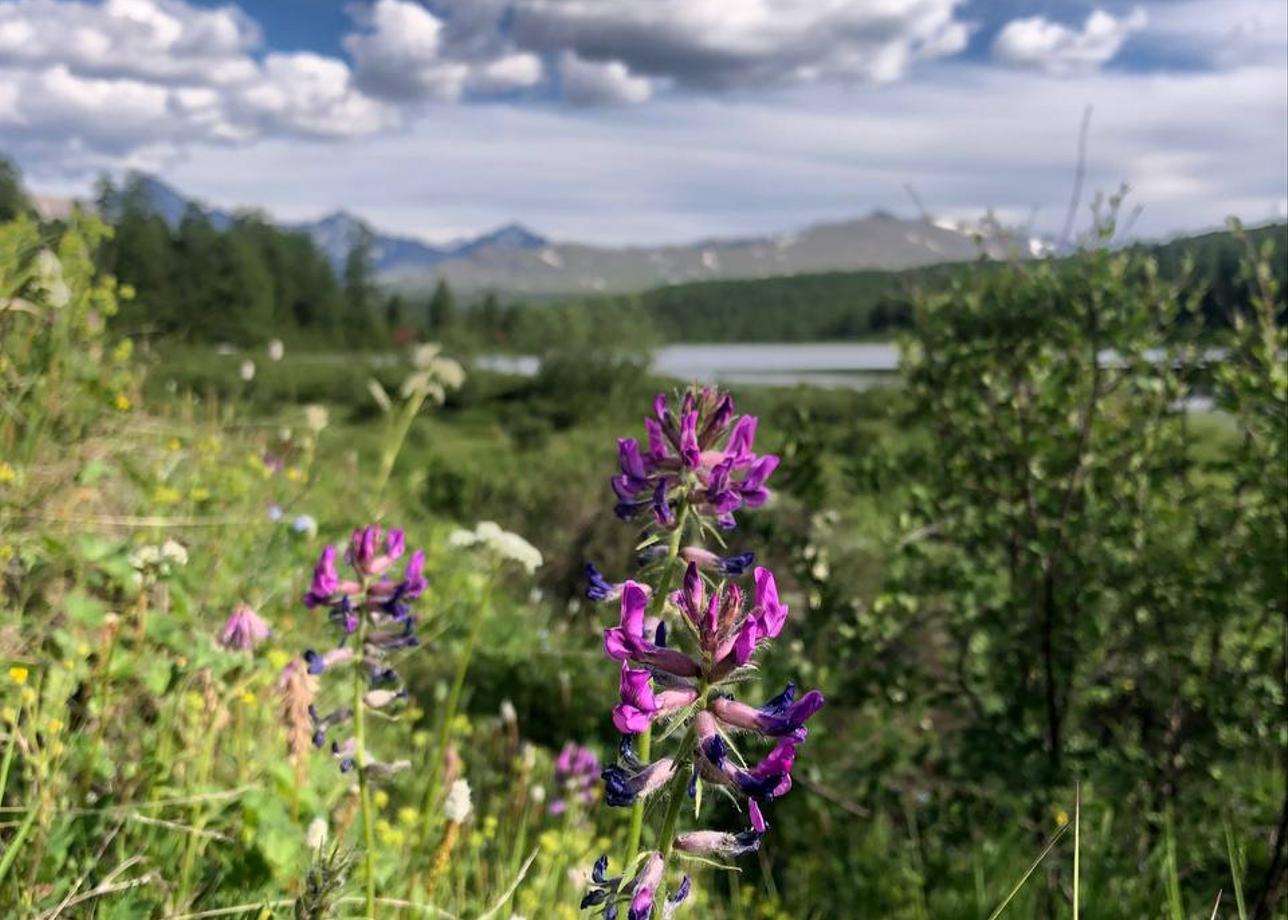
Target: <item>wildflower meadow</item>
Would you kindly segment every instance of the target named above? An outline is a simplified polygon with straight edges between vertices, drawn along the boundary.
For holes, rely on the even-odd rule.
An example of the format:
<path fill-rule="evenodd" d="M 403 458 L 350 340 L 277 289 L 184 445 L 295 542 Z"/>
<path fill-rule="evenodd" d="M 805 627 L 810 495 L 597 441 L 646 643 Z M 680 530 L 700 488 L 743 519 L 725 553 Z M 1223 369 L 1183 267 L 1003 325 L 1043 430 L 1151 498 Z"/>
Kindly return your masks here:
<path fill-rule="evenodd" d="M 334 353 L 284 332 L 223 348 L 128 333 L 116 319 L 137 294 L 98 261 L 112 228 L 80 212 L 54 225 L 21 217 L 0 226 L 0 911 L 14 918 L 467 918 L 471 920 L 929 918 L 1268 918 L 1288 916 L 1288 695 L 1288 371 L 1275 244 L 1236 228 L 1245 296 L 1219 331 L 1202 326 L 1198 289 L 1162 275 L 1149 252 L 1090 243 L 1068 259 L 974 266 L 911 299 L 897 386 L 864 391 L 696 383 L 653 376 L 625 356 L 596 357 L 572 326 L 533 379 L 475 367 L 468 339 Z"/>

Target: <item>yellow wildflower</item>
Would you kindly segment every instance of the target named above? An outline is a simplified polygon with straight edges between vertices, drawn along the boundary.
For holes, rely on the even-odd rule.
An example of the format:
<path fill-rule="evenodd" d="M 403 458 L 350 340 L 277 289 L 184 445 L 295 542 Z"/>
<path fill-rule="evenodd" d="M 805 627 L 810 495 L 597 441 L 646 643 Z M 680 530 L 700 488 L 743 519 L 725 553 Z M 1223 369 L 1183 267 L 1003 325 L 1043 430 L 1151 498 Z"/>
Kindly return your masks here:
<path fill-rule="evenodd" d="M 52 733 L 58 733 L 63 729 L 64 723 L 60 720 L 55 718 L 50 720 L 48 723 L 48 731 Z"/>
<path fill-rule="evenodd" d="M 246 705 L 254 705 L 256 698 L 253 692 L 247 690 L 242 693 L 240 697 L 241 702 Z"/>
<path fill-rule="evenodd" d="M 176 489 L 172 487 L 163 485 L 158 485 L 154 491 L 153 498 L 154 502 L 161 505 L 172 505 L 178 503 L 181 498 L 181 493 Z"/>
<path fill-rule="evenodd" d="M 301 482 L 305 480 L 305 474 L 297 467 L 291 466 L 286 469 L 285 474 L 288 480 L 295 482 Z"/>
<path fill-rule="evenodd" d="M 1070 817 L 1067 811 L 1064 808 L 1058 807 L 1053 808 L 1053 814 L 1055 822 L 1058 827 L 1063 827 L 1069 824 Z"/>
<path fill-rule="evenodd" d="M 203 502 L 208 500 L 211 496 L 210 490 L 204 487 L 199 486 L 192 489 L 190 493 L 191 500 L 195 502 Z"/>
<path fill-rule="evenodd" d="M 0 717 L 7 723 L 12 724 L 16 723 L 18 716 L 17 710 L 10 706 L 5 706 L 0 712 Z"/>
<path fill-rule="evenodd" d="M 18 685 L 25 685 L 28 679 L 29 672 L 26 667 L 16 665 L 9 668 L 8 674 L 11 680 Z"/>
<path fill-rule="evenodd" d="M 177 451 L 181 449 L 181 443 L 177 437 L 171 437 L 167 444 L 167 448 L 171 451 Z"/>
<path fill-rule="evenodd" d="M 397 816 L 398 823 L 404 826 L 409 827 L 415 826 L 419 818 L 419 813 L 414 807 L 408 806 L 404 806 L 398 809 Z"/>
<path fill-rule="evenodd" d="M 34 689 L 30 687 L 23 687 L 20 694 L 20 698 L 23 703 L 27 705 L 31 705 L 35 703 L 37 699 L 37 695 Z"/>
<path fill-rule="evenodd" d="M 15 468 L 10 463 L 6 462 L 0 461 L 0 483 L 6 483 L 14 481 L 17 475 Z"/>
<path fill-rule="evenodd" d="M 131 402 L 128 396 L 123 393 L 118 393 L 113 401 L 116 409 L 121 412 L 127 412 L 131 407 Z"/>

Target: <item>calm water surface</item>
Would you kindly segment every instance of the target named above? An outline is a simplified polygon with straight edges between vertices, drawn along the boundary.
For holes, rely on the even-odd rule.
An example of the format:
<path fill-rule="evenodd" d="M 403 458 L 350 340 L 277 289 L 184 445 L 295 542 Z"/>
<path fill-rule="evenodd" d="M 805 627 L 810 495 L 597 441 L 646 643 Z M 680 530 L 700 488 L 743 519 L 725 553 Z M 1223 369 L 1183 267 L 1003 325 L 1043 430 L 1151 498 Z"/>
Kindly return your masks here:
<path fill-rule="evenodd" d="M 824 387 L 864 388 L 889 382 L 898 364 L 898 348 L 892 343 L 847 343 L 755 344 L 676 344 L 662 347 L 653 351 L 651 369 L 656 373 L 685 380 L 747 384 L 787 385 L 806 384 Z M 485 369 L 529 375 L 536 374 L 539 360 L 531 356 L 486 355 L 475 362 Z"/>

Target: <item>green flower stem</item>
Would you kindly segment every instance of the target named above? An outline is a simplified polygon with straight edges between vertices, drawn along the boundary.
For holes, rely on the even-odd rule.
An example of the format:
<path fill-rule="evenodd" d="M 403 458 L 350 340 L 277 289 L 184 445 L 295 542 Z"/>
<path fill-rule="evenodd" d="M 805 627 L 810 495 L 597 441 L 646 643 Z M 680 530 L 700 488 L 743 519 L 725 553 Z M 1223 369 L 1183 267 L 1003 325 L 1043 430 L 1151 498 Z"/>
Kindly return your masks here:
<path fill-rule="evenodd" d="M 497 573 L 492 570 L 487 581 L 481 601 L 459 660 L 450 691 L 444 707 L 434 747 L 431 753 L 433 759 L 430 776 L 421 805 L 422 844 L 427 844 L 433 825 L 430 817 L 442 784 L 445 757 L 452 724 L 459 704 L 472 656 L 490 608 L 490 600 Z"/>
<path fill-rule="evenodd" d="M 375 918 L 375 889 L 373 820 L 367 771 L 368 761 L 365 732 L 365 683 L 362 657 L 364 652 L 367 619 L 365 614 L 360 617 L 356 643 L 358 653 L 353 665 L 353 711 L 361 820 L 364 843 L 364 870 L 366 915 L 370 918 Z"/>
<path fill-rule="evenodd" d="M 652 598 L 650 606 L 650 615 L 660 615 L 664 607 L 666 596 L 671 589 L 683 534 L 689 511 L 687 504 L 681 506 L 675 528 L 670 537 L 668 551 L 661 578 Z M 627 855 L 624 865 L 629 866 L 639 853 L 644 817 L 644 801 L 637 801 L 632 807 L 628 836 Z M 638 756 L 647 763 L 651 755 L 651 725 L 639 735 L 637 746 Z"/>
<path fill-rule="evenodd" d="M 392 429 L 392 436 L 386 444 L 382 452 L 376 482 L 372 490 L 374 507 L 373 511 L 378 517 L 382 510 L 383 498 L 397 458 L 400 453 L 410 429 L 426 398 L 426 392 L 420 389 L 405 401 L 401 414 Z"/>
<path fill-rule="evenodd" d="M 675 774 L 670 781 L 668 787 L 669 798 L 659 839 L 659 850 L 664 860 L 671 855 L 679 813 L 686 797 L 685 788 L 689 773 L 688 762 L 696 744 L 696 728 L 691 724 L 677 752 L 675 761 L 677 766 Z"/>

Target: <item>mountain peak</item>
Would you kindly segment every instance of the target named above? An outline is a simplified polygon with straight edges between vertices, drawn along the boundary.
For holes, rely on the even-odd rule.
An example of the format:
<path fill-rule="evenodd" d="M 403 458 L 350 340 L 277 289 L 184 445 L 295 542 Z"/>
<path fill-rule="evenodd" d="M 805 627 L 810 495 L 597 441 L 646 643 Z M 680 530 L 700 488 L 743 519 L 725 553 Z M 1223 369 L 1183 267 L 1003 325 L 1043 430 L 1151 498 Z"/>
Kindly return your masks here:
<path fill-rule="evenodd" d="M 460 253 L 471 253 L 483 248 L 494 246 L 519 249 L 531 249 L 545 247 L 549 241 L 520 223 L 511 222 L 463 243 L 455 250 Z"/>

